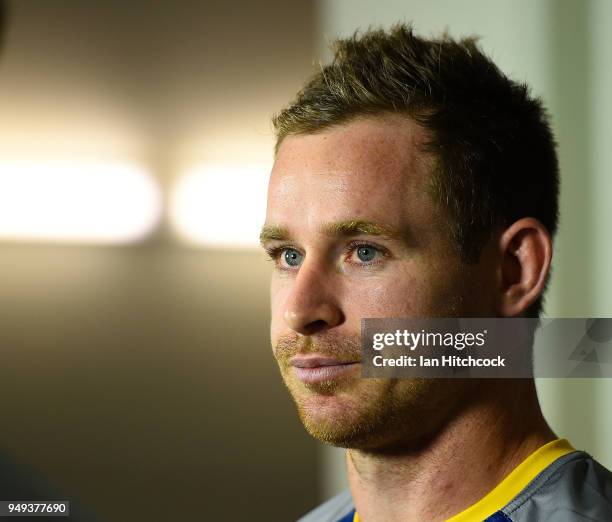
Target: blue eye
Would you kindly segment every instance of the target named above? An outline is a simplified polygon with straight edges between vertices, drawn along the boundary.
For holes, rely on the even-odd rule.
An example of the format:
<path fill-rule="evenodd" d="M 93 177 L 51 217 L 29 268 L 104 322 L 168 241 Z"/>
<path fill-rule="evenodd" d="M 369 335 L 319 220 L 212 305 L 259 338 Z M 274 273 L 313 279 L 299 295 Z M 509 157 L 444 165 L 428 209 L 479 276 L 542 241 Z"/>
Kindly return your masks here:
<path fill-rule="evenodd" d="M 297 250 L 288 248 L 289 249 L 285 249 L 283 256 L 285 261 L 287 265 L 292 267 L 296 267 L 300 265 L 303 258 L 302 254 L 300 254 Z"/>
<path fill-rule="evenodd" d="M 365 262 L 369 262 L 375 259 L 377 253 L 377 249 L 366 245 L 364 245 L 357 248 L 357 255 L 360 261 Z"/>

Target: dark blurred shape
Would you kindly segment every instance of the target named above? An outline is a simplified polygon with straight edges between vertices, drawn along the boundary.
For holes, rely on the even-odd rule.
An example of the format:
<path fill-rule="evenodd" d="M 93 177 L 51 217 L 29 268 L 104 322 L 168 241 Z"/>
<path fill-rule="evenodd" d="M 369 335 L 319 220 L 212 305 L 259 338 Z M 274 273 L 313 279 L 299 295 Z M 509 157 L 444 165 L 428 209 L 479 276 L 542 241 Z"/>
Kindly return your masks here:
<path fill-rule="evenodd" d="M 62 520 L 74 522 L 101 522 L 98 517 L 86 511 L 69 496 L 56 489 L 49 481 L 44 478 L 34 469 L 17 461 L 4 451 L 0 449 L 0 499 L 7 501 L 21 501 L 26 502 L 39 501 L 68 500 L 70 504 L 70 515 Z M 39 522 L 42 517 L 28 517 L 19 515 L 19 519 L 23 522 L 33 521 Z"/>
<path fill-rule="evenodd" d="M 7 8 L 6 4 L 4 0 L 0 0 L 0 51 L 2 48 L 4 43 L 4 39 L 5 29 L 7 22 Z"/>

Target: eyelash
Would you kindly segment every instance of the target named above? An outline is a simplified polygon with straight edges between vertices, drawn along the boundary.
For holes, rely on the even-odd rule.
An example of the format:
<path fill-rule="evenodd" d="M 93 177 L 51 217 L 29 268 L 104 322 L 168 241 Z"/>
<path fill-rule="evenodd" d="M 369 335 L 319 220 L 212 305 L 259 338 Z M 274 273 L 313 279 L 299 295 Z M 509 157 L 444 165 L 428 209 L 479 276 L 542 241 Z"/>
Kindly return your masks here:
<path fill-rule="evenodd" d="M 278 269 L 285 271 L 292 271 L 294 270 L 280 265 L 279 258 L 283 252 L 290 249 L 300 252 L 298 248 L 292 245 L 278 245 L 280 246 L 267 247 L 265 250 L 269 259 L 275 263 Z M 355 251 L 362 247 L 374 249 L 385 257 L 389 257 L 390 254 L 388 250 L 377 245 L 363 241 L 355 240 L 347 245 L 347 250 L 345 259 L 349 259 Z M 363 267 L 369 267 L 380 264 L 383 260 L 379 260 L 366 262 L 354 263 L 350 263 Z"/>

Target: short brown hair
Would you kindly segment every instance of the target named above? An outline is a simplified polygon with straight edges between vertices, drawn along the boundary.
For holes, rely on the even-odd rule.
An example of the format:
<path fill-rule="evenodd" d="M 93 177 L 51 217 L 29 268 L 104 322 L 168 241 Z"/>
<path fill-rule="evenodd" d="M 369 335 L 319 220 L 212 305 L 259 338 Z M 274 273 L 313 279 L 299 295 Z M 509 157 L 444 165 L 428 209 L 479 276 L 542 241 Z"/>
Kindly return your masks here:
<path fill-rule="evenodd" d="M 450 230 L 464 262 L 473 263 L 479 258 L 482 248 L 495 232 L 523 217 L 535 217 L 554 235 L 557 229 L 559 180 L 556 146 L 546 112 L 540 100 L 530 95 L 527 85 L 509 80 L 480 49 L 475 38 L 454 39 L 446 35 L 431 40 L 416 36 L 410 26 L 398 24 L 389 31 L 372 30 L 333 42 L 334 56 L 332 62 L 324 66 L 309 80 L 290 105 L 273 118 L 278 148 L 287 135 L 314 133 L 360 116 L 377 115 L 387 112 L 404 113 L 428 131 L 427 150 L 432 153 L 437 165 L 432 181 L 433 193 L 449 214 Z M 542 295 L 526 312 L 529 317 L 539 317 L 542 305 Z"/>

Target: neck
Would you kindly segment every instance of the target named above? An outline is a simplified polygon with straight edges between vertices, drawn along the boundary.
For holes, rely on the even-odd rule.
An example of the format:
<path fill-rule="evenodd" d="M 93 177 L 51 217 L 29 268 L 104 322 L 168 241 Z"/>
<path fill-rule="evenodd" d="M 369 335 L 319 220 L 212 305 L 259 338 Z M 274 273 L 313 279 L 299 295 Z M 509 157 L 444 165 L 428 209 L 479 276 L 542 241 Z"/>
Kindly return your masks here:
<path fill-rule="evenodd" d="M 416 446 L 405 445 L 401 452 L 350 450 L 346 453 L 350 488 L 361 521 L 369 522 L 388 521 L 442 521 L 462 511 L 482 498 L 506 477 L 513 469 L 538 448 L 556 438 L 543 418 L 537 398 L 534 381 L 530 380 L 483 381 L 480 396 L 485 397 L 458 412 L 436 432 L 430 434 Z"/>

